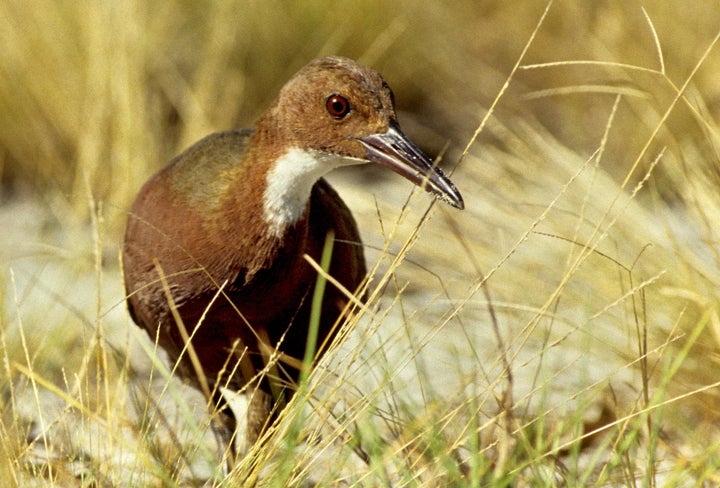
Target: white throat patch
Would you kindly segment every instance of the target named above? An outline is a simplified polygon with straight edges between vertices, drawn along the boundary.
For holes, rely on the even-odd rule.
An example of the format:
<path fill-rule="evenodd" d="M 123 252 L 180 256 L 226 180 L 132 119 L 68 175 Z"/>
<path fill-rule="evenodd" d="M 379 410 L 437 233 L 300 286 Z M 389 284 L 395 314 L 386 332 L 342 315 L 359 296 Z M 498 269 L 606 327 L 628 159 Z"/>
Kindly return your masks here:
<path fill-rule="evenodd" d="M 278 159 L 266 178 L 266 187 L 263 198 L 263 206 L 264 216 L 269 228 L 269 234 L 279 238 L 288 226 L 294 224 L 301 217 L 305 210 L 313 187 L 317 180 L 333 169 L 340 166 L 361 163 L 365 160 L 346 157 L 318 151 L 306 150 L 294 147 L 290 149 Z"/>

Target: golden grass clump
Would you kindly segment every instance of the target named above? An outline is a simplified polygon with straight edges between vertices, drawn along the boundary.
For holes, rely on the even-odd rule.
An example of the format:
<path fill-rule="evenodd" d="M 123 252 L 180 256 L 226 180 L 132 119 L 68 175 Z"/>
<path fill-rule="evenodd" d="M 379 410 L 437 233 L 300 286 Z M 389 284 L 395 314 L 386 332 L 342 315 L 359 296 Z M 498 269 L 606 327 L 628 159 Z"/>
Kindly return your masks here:
<path fill-rule="evenodd" d="M 0 6 L 3 58 L 0 64 L 0 175 L 1 186 L 0 375 L 0 477 L 15 485 L 131 485 L 294 486 L 313 481 L 322 486 L 608 485 L 687 486 L 720 484 L 719 380 L 720 320 L 718 313 L 720 198 L 718 103 L 720 12 L 710 0 L 688 4 L 659 0 L 643 9 L 637 2 L 467 2 L 453 4 L 375 1 L 362 3 L 184 2 L 139 3 L 5 2 Z M 466 199 L 464 213 L 443 207 L 390 174 L 365 167 L 339 171 L 329 177 L 358 219 L 372 273 L 367 306 L 344 326 L 343 338 L 312 375 L 263 444 L 252 448 L 227 477 L 203 398 L 173 377 L 161 351 L 133 325 L 125 309 L 117 252 L 130 202 L 145 179 L 184 147 L 212 131 L 251 124 L 287 78 L 310 59 L 329 53 L 347 55 L 379 69 L 394 88 L 404 129 L 431 154 L 438 154 Z"/>

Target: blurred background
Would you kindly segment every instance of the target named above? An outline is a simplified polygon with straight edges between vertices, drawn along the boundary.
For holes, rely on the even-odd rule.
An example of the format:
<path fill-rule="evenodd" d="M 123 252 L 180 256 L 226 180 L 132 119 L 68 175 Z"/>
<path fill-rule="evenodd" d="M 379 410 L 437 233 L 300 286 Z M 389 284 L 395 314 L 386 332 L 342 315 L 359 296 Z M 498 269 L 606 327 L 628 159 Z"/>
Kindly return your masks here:
<path fill-rule="evenodd" d="M 329 177 L 358 218 L 370 263 L 394 274 L 377 306 L 390 317 L 380 330 L 404 330 L 413 359 L 429 349 L 432 367 L 415 364 L 415 375 L 428 376 L 429 390 L 449 381 L 433 367 L 452 372 L 457 393 L 481 384 L 496 395 L 505 377 L 501 358 L 511 359 L 517 407 L 529 414 L 595 405 L 578 423 L 593 426 L 647 409 L 664 412 L 657 423 L 680 437 L 667 449 L 683 459 L 717 460 L 718 352 L 720 325 L 717 314 L 720 212 L 718 157 L 720 105 L 720 11 L 714 1 L 557 0 L 428 2 L 396 1 L 335 2 L 227 1 L 88 2 L 7 0 L 0 4 L 0 320 L 4 365 L 0 385 L 6 393 L 3 443 L 8 459 L 19 459 L 24 434 L 13 389 L 35 375 L 66 390 L 90 368 L 99 333 L 116 345 L 130 341 L 117 253 L 131 201 L 145 180 L 191 143 L 213 131 L 251 126 L 287 80 L 310 60 L 330 53 L 351 57 L 381 72 L 394 91 L 403 130 L 430 155 L 440 155 L 469 207 L 462 213 L 436 205 L 405 265 L 396 269 L 387 263 L 421 221 L 430 198 L 414 193 L 407 211 L 402 208 L 412 189 L 393 174 L 371 167 L 346 168 Z M 696 479 L 711 479 L 709 468 L 679 460 L 677 472 L 693 472 Z M 493 302 L 500 343 L 487 312 Z M 474 134 L 492 106 L 494 110 L 475 139 Z M 398 235 L 387 232 L 397 222 Z"/>
<path fill-rule="evenodd" d="M 124 209 L 146 177 L 183 148 L 209 132 L 234 127 L 249 127 L 287 79 L 310 60 L 326 54 L 342 54 L 378 69 L 393 86 L 405 124 L 429 152 L 436 153 L 447 144 L 455 151 L 463 147 L 507 78 L 546 5 L 544 1 L 526 1 L 510 6 L 503 2 L 441 2 L 420 6 L 412 2 L 308 2 L 295 7 L 282 2 L 162 2 L 149 5 L 132 1 L 86 5 L 75 2 L 8 2 L 2 8 L 3 49 L 0 124 L 2 201 L 13 197 L 57 194 L 81 215 L 87 212 L 87 195 Z M 610 141 L 607 160 L 622 176 L 624 158 L 644 142 L 655 121 L 648 105 L 659 111 L 675 96 L 670 84 L 680 85 L 714 36 L 718 23 L 712 1 L 689 4 L 658 0 L 649 3 L 612 1 L 588 2 L 556 1 L 522 64 L 580 60 L 624 64 L 647 69 L 643 72 L 606 65 L 563 66 L 519 72 L 498 108 L 497 118 L 508 112 L 539 121 L 557 140 L 573 150 L 588 154 L 601 137 L 614 92 L 628 93 L 625 103 L 632 104 L 636 98 L 653 99 L 615 122 L 615 130 L 624 136 Z M 716 55 L 714 51 L 693 80 L 690 96 L 699 92 L 711 115 L 717 110 Z M 668 125 L 679 139 L 694 136 L 692 115 L 680 108 Z M 652 21 L 662 46 L 667 80 L 657 74 L 661 67 L 648 18 Z"/>

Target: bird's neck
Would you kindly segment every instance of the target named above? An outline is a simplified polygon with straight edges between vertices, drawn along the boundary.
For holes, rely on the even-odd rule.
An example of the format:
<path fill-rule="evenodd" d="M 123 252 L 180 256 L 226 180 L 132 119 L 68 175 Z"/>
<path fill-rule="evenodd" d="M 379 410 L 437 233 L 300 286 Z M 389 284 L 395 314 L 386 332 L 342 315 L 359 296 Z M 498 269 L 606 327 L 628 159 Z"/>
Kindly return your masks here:
<path fill-rule="evenodd" d="M 307 211 L 312 188 L 318 180 L 335 167 L 341 164 L 340 158 L 331 154 L 322 153 L 297 147 L 289 147 L 275 161 L 267 173 L 263 195 L 263 214 L 269 233 L 274 236 L 280 237 L 296 224 Z"/>
<path fill-rule="evenodd" d="M 317 163 L 298 150 L 284 149 L 276 141 L 272 134 L 259 130 L 253 134 L 243 158 L 243 164 L 235 165 L 229 178 L 232 182 L 224 191 L 223 203 L 218 209 L 218 226 L 223 228 L 221 232 L 227 242 L 238 249 L 237 256 L 243 256 L 243 262 L 235 265 L 246 270 L 246 281 L 250 281 L 259 270 L 270 268 L 280 254 L 302 254 L 303 243 L 307 233 L 307 223 L 309 203 L 312 187 L 322 173 L 312 170 Z"/>
<path fill-rule="evenodd" d="M 312 188 L 319 179 L 338 166 L 355 164 L 359 162 L 333 153 L 304 147 L 292 134 L 268 116 L 261 119 L 259 125 L 251 139 L 248 160 L 254 162 L 249 166 L 256 166 L 254 161 L 262 161 L 261 168 L 253 168 L 252 171 L 261 176 L 263 181 L 257 181 L 258 188 L 262 188 L 262 215 L 266 223 L 265 227 L 270 236 L 281 238 L 296 224 L 307 211 Z"/>

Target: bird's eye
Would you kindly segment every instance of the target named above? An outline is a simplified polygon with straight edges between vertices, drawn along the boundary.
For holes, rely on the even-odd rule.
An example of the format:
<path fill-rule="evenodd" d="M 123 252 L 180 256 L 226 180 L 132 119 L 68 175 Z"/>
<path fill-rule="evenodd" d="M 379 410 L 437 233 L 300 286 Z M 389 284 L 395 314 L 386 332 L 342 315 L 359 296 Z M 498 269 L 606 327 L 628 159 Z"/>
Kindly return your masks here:
<path fill-rule="evenodd" d="M 338 94 L 334 94 L 327 98 L 326 103 L 326 109 L 329 114 L 333 117 L 337 119 L 341 119 L 348 115 L 351 109 L 349 101 L 344 97 Z"/>

